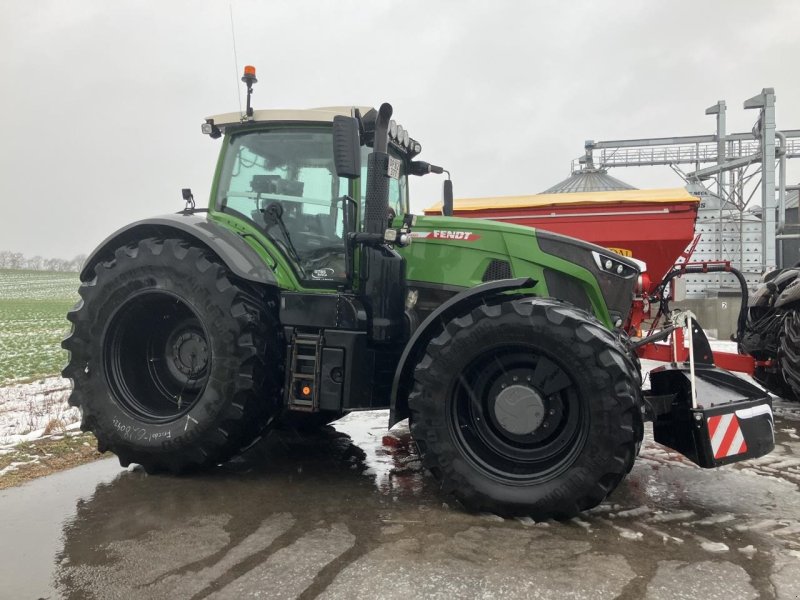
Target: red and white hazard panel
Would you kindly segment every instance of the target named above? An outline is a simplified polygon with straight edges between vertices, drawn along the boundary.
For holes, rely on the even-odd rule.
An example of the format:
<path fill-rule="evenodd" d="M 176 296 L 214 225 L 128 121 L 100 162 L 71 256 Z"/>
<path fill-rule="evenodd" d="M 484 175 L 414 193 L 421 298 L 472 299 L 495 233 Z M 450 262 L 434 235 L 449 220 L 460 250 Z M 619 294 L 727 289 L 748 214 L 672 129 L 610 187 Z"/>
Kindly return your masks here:
<path fill-rule="evenodd" d="M 747 452 L 747 446 L 737 417 L 735 413 L 709 417 L 707 421 L 709 435 L 711 442 L 712 451 L 715 459 L 720 459 L 741 454 Z"/>

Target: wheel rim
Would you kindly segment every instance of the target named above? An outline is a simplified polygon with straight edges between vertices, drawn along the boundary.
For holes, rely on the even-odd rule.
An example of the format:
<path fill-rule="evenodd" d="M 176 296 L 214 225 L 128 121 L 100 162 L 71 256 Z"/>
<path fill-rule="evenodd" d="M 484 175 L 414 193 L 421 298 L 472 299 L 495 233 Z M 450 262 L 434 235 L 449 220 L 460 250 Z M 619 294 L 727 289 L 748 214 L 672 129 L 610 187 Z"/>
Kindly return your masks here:
<path fill-rule="evenodd" d="M 588 431 L 588 410 L 581 398 L 577 385 L 560 361 L 536 349 L 523 347 L 485 352 L 474 360 L 462 373 L 450 396 L 451 426 L 464 456 L 487 474 L 505 482 L 524 484 L 545 481 L 568 469 L 582 448 Z"/>
<path fill-rule="evenodd" d="M 119 404 L 139 420 L 154 423 L 170 422 L 188 413 L 205 390 L 211 363 L 211 352 L 206 331 L 190 306 L 176 295 L 162 291 L 154 292 L 150 291 L 131 297 L 119 307 L 111 320 L 106 334 L 103 353 L 106 378 L 113 394 Z"/>

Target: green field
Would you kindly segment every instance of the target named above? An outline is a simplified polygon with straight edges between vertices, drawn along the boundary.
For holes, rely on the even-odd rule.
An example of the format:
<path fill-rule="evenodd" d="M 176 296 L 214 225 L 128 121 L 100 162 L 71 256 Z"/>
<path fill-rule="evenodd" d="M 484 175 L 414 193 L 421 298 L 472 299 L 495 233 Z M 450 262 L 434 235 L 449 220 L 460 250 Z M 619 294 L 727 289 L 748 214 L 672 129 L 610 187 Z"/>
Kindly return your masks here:
<path fill-rule="evenodd" d="M 69 331 L 70 325 L 66 318 L 66 312 L 78 300 L 77 290 L 79 282 L 77 273 L 64 273 L 0 269 L 0 386 L 15 382 L 29 381 L 41 376 L 57 374 L 66 363 L 67 355 L 60 347 L 60 342 Z"/>

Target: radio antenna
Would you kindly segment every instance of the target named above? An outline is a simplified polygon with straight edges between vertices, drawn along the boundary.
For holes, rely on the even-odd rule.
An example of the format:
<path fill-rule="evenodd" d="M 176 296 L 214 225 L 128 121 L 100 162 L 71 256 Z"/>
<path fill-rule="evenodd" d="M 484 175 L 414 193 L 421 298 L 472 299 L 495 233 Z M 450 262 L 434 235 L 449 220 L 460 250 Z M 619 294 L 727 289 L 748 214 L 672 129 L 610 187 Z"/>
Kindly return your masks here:
<path fill-rule="evenodd" d="M 232 3 L 229 3 L 229 10 L 231 27 L 233 52 L 235 70 L 236 86 L 239 109 L 240 114 L 242 114 L 242 106 L 240 85 L 238 85 L 239 81 L 239 71 L 236 47 L 236 43 L 233 14 Z"/>

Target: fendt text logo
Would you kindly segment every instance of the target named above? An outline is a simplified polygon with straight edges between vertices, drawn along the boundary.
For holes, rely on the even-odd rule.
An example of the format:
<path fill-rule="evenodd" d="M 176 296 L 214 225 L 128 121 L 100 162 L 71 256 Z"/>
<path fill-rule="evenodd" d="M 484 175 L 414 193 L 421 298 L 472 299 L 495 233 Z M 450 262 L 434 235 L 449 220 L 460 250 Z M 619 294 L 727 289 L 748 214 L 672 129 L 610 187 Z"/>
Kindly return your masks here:
<path fill-rule="evenodd" d="M 474 241 L 480 239 L 480 235 L 475 234 L 470 231 L 444 230 L 434 230 L 430 232 L 413 232 L 412 236 L 416 238 L 453 240 L 462 241 Z"/>

